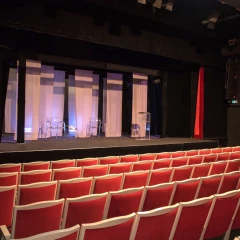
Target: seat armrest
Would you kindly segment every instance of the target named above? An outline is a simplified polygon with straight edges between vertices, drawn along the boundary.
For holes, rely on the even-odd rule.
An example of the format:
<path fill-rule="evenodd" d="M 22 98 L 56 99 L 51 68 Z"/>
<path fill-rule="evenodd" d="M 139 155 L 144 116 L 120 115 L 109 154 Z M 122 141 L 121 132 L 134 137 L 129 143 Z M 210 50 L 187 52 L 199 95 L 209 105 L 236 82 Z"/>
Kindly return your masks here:
<path fill-rule="evenodd" d="M 11 236 L 6 226 L 5 225 L 1 225 L 3 226 L 0 226 L 0 240 L 10 240 L 10 236 Z"/>

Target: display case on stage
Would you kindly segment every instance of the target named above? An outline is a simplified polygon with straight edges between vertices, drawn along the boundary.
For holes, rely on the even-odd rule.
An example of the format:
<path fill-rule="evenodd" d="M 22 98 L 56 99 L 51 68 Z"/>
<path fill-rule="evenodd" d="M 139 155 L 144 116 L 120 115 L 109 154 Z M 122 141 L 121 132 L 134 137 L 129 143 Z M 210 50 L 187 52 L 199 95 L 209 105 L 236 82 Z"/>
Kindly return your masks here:
<path fill-rule="evenodd" d="M 137 140 L 150 140 L 150 136 L 151 120 L 151 114 L 148 112 L 138 112 L 138 116 L 139 128 Z"/>

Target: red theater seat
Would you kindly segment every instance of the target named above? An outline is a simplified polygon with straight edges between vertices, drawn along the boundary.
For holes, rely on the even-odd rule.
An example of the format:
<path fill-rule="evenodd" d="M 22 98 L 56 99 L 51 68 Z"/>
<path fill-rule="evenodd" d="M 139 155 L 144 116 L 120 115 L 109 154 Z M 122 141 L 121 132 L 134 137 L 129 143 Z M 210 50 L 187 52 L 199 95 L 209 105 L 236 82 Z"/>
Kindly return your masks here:
<path fill-rule="evenodd" d="M 203 156 L 199 155 L 200 156 L 194 156 L 189 158 L 188 165 L 199 164 L 201 164 L 203 161 Z"/>
<path fill-rule="evenodd" d="M 149 174 L 149 181 L 148 185 L 151 186 L 163 183 L 167 183 L 171 181 L 173 173 L 173 168 L 163 168 L 161 169 L 151 170 Z"/>
<path fill-rule="evenodd" d="M 107 156 L 109 157 L 105 157 L 99 158 L 99 164 L 103 165 L 108 164 L 117 164 L 119 161 L 119 156 Z"/>
<path fill-rule="evenodd" d="M 4 173 L 17 172 L 19 176 L 21 169 L 21 163 L 17 163 L 19 164 L 0 164 L 0 173 Z"/>
<path fill-rule="evenodd" d="M 211 154 L 217 154 L 222 153 L 222 149 L 220 148 L 213 148 L 215 149 L 211 149 Z"/>
<path fill-rule="evenodd" d="M 190 157 L 191 156 L 195 156 L 199 154 L 199 150 L 189 150 L 191 151 L 186 151 L 186 156 Z"/>
<path fill-rule="evenodd" d="M 139 161 L 151 160 L 155 160 L 156 158 L 156 154 L 154 153 L 148 153 L 146 154 L 140 154 L 139 157 Z"/>
<path fill-rule="evenodd" d="M 203 159 L 203 163 L 209 163 L 216 162 L 217 158 L 218 155 L 210 154 L 209 155 L 205 155 Z"/>
<path fill-rule="evenodd" d="M 83 159 L 76 159 L 76 167 L 80 167 L 89 166 L 97 165 L 99 163 L 99 159 L 97 158 L 85 158 Z"/>
<path fill-rule="evenodd" d="M 65 159 L 64 160 L 52 161 L 51 162 L 51 169 L 58 169 L 63 168 L 74 167 L 75 165 L 75 160 Z"/>
<path fill-rule="evenodd" d="M 227 173 L 230 172 L 239 171 L 240 169 L 240 159 L 238 159 L 234 160 L 228 161 L 227 168 L 225 172 Z"/>
<path fill-rule="evenodd" d="M 230 159 L 230 155 L 232 154 L 229 153 L 220 153 L 219 155 L 218 153 L 217 161 L 225 161 Z"/>
<path fill-rule="evenodd" d="M 141 162 L 137 162 L 133 163 L 133 167 L 132 169 L 133 173 L 135 171 L 150 170 L 151 170 L 153 163 L 153 161 L 139 161 Z"/>
<path fill-rule="evenodd" d="M 209 175 L 221 174 L 225 172 L 227 165 L 227 161 L 220 161 L 218 162 L 212 163 L 211 166 L 209 173 Z"/>
<path fill-rule="evenodd" d="M 209 174 L 210 169 L 211 167 L 211 163 L 207 163 L 203 164 L 195 165 L 193 168 L 193 170 L 191 178 L 195 178 L 208 176 Z"/>
<path fill-rule="evenodd" d="M 15 173 L 0 173 L 0 187 L 7 186 L 19 185 L 18 184 L 18 174 L 17 172 Z"/>
<path fill-rule="evenodd" d="M 56 197 L 57 199 L 68 198 L 75 198 L 83 196 L 88 195 L 91 193 L 92 185 L 93 178 L 91 177 L 87 178 L 81 178 L 66 180 L 60 180 L 58 183 L 57 195 Z"/>
<path fill-rule="evenodd" d="M 145 186 L 147 185 L 149 175 L 149 171 L 135 171 L 137 172 L 125 173 L 123 175 L 123 182 L 122 189 L 133 188 L 135 188 Z"/>
<path fill-rule="evenodd" d="M 188 162 L 189 158 L 187 157 L 180 157 L 172 159 L 172 163 L 171 167 L 177 167 L 181 166 L 188 165 Z"/>
<path fill-rule="evenodd" d="M 130 155 L 120 156 L 120 162 L 126 162 L 124 163 L 129 162 L 137 162 L 138 160 L 138 155 L 137 154 L 135 155 Z"/>
<path fill-rule="evenodd" d="M 171 158 L 184 157 L 186 156 L 186 152 L 184 151 L 175 151 L 177 152 L 172 152 L 172 154 Z"/>
<path fill-rule="evenodd" d="M 157 153 L 156 156 L 156 160 L 161 159 L 166 159 L 171 158 L 172 154 L 171 152 L 163 152 L 161 153 Z"/>
<path fill-rule="evenodd" d="M 183 167 L 178 167 L 174 168 L 173 173 L 172 179 L 169 181 L 179 181 L 189 179 L 191 177 L 193 169 L 193 166 L 181 166 Z"/>
<path fill-rule="evenodd" d="M 108 165 L 97 165 L 93 166 L 83 167 L 82 172 L 83 172 L 82 175 L 84 177 L 89 177 L 102 176 L 107 174 L 108 172 Z"/>
<path fill-rule="evenodd" d="M 131 172 L 132 168 L 132 163 L 120 163 L 116 164 L 110 164 L 109 167 L 109 174 L 117 174 Z"/>
<path fill-rule="evenodd" d="M 230 153 L 230 158 L 228 159 L 232 159 L 230 160 L 235 159 L 240 159 L 240 151 L 238 151 Z"/>
<path fill-rule="evenodd" d="M 51 169 L 47 170 L 37 170 L 26 172 L 21 172 L 20 175 L 20 183 L 21 185 L 28 184 L 36 183 L 41 182 L 47 182 L 51 181 L 52 171 Z"/>
<path fill-rule="evenodd" d="M 78 178 L 80 177 L 82 172 L 82 168 L 80 167 L 68 167 L 70 168 L 57 169 L 53 169 L 52 174 L 52 178 L 53 182 L 55 180 L 67 180 L 71 179 Z"/>
<path fill-rule="evenodd" d="M 223 178 L 219 189 L 219 193 L 222 194 L 220 193 L 225 193 L 229 191 L 236 190 L 239 188 L 240 173 L 238 170 L 237 172 L 225 173 L 222 178 Z"/>
<path fill-rule="evenodd" d="M 211 149 L 203 149 L 199 150 L 199 155 L 204 155 L 211 154 Z"/>
<path fill-rule="evenodd" d="M 240 151 L 240 146 L 235 146 L 237 147 L 233 147 L 232 152 L 236 152 Z"/>
<path fill-rule="evenodd" d="M 167 168 L 171 167 L 172 163 L 172 159 L 159 159 L 161 160 L 157 160 L 153 161 L 153 165 L 152 169 L 154 170 L 155 169 Z"/>
<path fill-rule="evenodd" d="M 224 147 L 226 148 L 222 148 L 222 152 L 225 153 L 223 152 L 227 153 L 225 152 L 231 153 L 233 149 L 233 147 Z"/>
<path fill-rule="evenodd" d="M 22 166 L 22 172 L 30 171 L 39 170 L 48 170 L 50 165 L 50 161 L 46 161 L 48 162 L 39 162 L 23 163 Z"/>
<path fill-rule="evenodd" d="M 77 224 L 91 223 L 99 221 L 103 219 L 104 209 L 106 202 L 108 194 L 106 193 L 102 193 L 104 194 L 95 194 L 78 198 L 72 198 L 66 199 L 63 217 L 63 228 L 66 228 L 74 226 Z"/>

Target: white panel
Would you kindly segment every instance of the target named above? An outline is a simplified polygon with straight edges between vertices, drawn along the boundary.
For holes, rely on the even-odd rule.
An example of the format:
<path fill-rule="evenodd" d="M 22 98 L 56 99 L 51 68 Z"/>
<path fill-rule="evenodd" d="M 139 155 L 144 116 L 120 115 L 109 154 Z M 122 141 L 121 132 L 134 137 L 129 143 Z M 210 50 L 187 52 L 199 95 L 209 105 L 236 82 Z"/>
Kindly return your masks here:
<path fill-rule="evenodd" d="M 95 127 L 96 125 L 97 127 L 98 121 L 97 123 L 98 117 L 98 108 L 99 92 L 99 75 L 93 74 L 93 78 L 92 91 L 92 121 Z M 94 128 L 93 131 L 93 135 L 97 135 L 97 128 Z"/>
<path fill-rule="evenodd" d="M 76 99 L 75 82 L 75 76 L 73 75 L 69 75 L 68 78 L 68 112 L 68 117 L 69 131 L 70 131 L 76 128 Z"/>

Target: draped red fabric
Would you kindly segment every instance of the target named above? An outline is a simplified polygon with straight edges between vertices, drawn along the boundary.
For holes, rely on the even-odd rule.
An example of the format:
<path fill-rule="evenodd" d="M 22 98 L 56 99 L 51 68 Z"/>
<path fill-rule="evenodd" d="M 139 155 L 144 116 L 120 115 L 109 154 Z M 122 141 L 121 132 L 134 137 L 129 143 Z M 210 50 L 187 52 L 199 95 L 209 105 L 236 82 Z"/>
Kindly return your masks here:
<path fill-rule="evenodd" d="M 198 138 L 202 139 L 203 137 L 203 131 L 204 113 L 204 69 L 202 66 L 199 71 L 198 86 L 197 98 L 196 107 L 195 123 L 194 132 L 194 138 Z"/>

